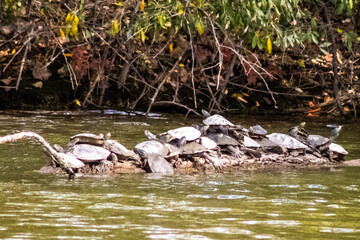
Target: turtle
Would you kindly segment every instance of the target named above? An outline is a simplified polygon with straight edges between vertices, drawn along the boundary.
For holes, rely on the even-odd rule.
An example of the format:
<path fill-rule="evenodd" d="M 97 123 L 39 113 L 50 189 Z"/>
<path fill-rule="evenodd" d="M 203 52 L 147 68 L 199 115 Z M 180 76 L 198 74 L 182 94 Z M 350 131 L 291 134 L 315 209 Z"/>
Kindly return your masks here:
<path fill-rule="evenodd" d="M 107 139 L 104 143 L 102 147 L 105 149 L 109 150 L 110 152 L 115 154 L 116 155 L 118 159 L 133 159 L 139 162 L 140 162 L 140 158 L 139 157 L 133 150 L 129 150 L 121 144 L 118 142 L 114 140 Z"/>
<path fill-rule="evenodd" d="M 96 135 L 91 133 L 81 133 L 70 137 L 70 141 L 67 145 L 67 147 L 71 147 L 75 145 L 80 143 L 84 143 L 101 146 L 104 144 L 105 140 L 105 138 L 103 134 Z"/>
<path fill-rule="evenodd" d="M 298 140 L 303 143 L 305 143 L 308 135 L 307 131 L 305 129 L 306 122 L 301 122 L 299 125 L 291 127 L 288 131 L 289 135 L 294 138 Z"/>
<path fill-rule="evenodd" d="M 183 138 L 179 140 L 179 145 L 180 155 L 187 157 L 191 157 L 198 156 L 202 157 L 211 162 L 215 169 L 217 170 L 221 170 L 223 166 L 223 165 L 220 159 L 211 155 L 211 149 L 210 149 L 203 145 L 195 141 L 187 142 L 186 142 L 184 138 Z"/>
<path fill-rule="evenodd" d="M 267 135 L 267 130 L 266 130 L 262 127 L 260 125 L 257 125 L 253 126 L 249 127 L 249 128 L 248 132 L 250 137 L 253 138 L 260 139 Z"/>
<path fill-rule="evenodd" d="M 284 149 L 274 142 L 270 140 L 265 136 L 266 137 L 255 139 L 254 139 L 257 143 L 261 145 L 261 149 L 267 152 L 272 152 L 280 154 L 282 154 L 284 153 Z"/>
<path fill-rule="evenodd" d="M 333 141 L 332 136 L 330 138 L 324 137 L 320 135 L 309 135 L 306 141 L 310 144 L 309 145 L 317 149 L 322 153 L 328 155 L 330 160 L 337 159 L 343 159 L 344 156 L 348 154 L 348 152 L 341 146 L 331 142 Z"/>
<path fill-rule="evenodd" d="M 137 144 L 134 151 L 143 159 L 144 159 L 144 166 L 148 165 L 151 172 L 156 173 L 166 173 L 171 174 L 175 173 L 171 165 L 165 158 L 169 153 L 169 148 L 160 142 L 156 140 L 148 140 Z"/>
<path fill-rule="evenodd" d="M 327 127 L 329 127 L 333 128 L 333 129 L 330 134 L 330 138 L 333 140 L 334 140 L 339 136 L 340 132 L 341 131 L 343 126 L 342 125 L 328 124 Z"/>
<path fill-rule="evenodd" d="M 112 155 L 110 151 L 102 147 L 90 144 L 87 144 L 83 143 L 81 144 L 77 144 L 65 150 L 65 153 L 70 154 L 74 156 L 78 159 L 85 163 L 96 162 L 103 161 L 101 160 L 111 159 Z"/>
<path fill-rule="evenodd" d="M 54 147 L 55 150 L 58 151 L 58 155 L 60 155 L 65 164 L 66 164 L 71 168 L 74 170 L 77 169 L 81 168 L 85 166 L 85 164 L 74 156 L 70 154 L 65 154 L 67 153 L 62 152 L 62 148 L 59 145 L 55 144 Z M 52 157 L 50 158 L 54 158 L 54 156 L 52 154 L 48 154 Z M 56 162 L 57 161 L 54 159 L 52 159 L 56 161 L 53 162 Z"/>
<path fill-rule="evenodd" d="M 206 136 L 212 140 L 222 149 L 223 149 L 228 152 L 234 157 L 236 158 L 240 158 L 242 155 L 242 154 L 239 149 L 240 143 L 235 139 L 223 133 L 210 133 L 206 135 Z"/>
<path fill-rule="evenodd" d="M 218 146 L 216 142 L 209 138 L 205 136 L 201 136 L 198 140 L 199 143 L 205 147 L 209 149 L 216 149 Z"/>
<path fill-rule="evenodd" d="M 154 137 L 160 141 L 164 143 L 169 143 L 172 141 L 178 141 L 180 138 L 185 137 L 186 141 L 193 141 L 199 138 L 202 134 L 199 130 L 193 127 L 189 126 L 184 126 L 186 127 L 182 127 L 170 130 L 164 133 L 161 133 L 156 136 L 147 131 L 144 133 L 149 137 L 147 138 L 153 139 Z"/>
<path fill-rule="evenodd" d="M 305 153 L 307 151 L 311 149 L 306 145 L 302 143 L 296 139 L 286 134 L 280 133 L 271 133 L 273 134 L 266 135 L 268 139 L 278 145 L 282 148 L 283 148 L 284 152 L 289 151 L 301 152 Z"/>
<path fill-rule="evenodd" d="M 218 114 L 210 115 L 210 113 L 203 109 L 202 112 L 202 113 L 205 118 L 203 121 L 204 124 L 210 126 L 210 128 L 209 129 L 217 132 L 219 131 L 227 135 L 228 135 L 229 131 L 229 127 L 235 127 L 235 125 L 222 116 Z"/>

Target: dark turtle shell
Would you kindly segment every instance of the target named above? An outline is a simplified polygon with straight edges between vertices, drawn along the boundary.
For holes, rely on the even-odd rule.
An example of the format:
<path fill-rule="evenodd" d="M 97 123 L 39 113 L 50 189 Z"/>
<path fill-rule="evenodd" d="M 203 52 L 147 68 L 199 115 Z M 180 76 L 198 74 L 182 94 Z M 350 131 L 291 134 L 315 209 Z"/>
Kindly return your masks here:
<path fill-rule="evenodd" d="M 238 141 L 231 137 L 225 134 L 221 133 L 211 133 L 207 135 L 206 136 L 211 139 L 217 143 L 217 145 L 222 146 L 238 146 L 241 144 Z"/>

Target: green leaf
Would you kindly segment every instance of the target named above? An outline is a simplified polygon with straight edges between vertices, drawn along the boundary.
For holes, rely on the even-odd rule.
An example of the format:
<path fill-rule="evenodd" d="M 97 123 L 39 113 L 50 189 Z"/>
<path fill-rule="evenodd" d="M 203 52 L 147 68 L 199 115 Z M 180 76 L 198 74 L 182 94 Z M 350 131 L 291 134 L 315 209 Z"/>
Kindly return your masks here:
<path fill-rule="evenodd" d="M 320 48 L 324 48 L 329 46 L 332 44 L 329 42 L 325 42 L 319 45 Z"/>

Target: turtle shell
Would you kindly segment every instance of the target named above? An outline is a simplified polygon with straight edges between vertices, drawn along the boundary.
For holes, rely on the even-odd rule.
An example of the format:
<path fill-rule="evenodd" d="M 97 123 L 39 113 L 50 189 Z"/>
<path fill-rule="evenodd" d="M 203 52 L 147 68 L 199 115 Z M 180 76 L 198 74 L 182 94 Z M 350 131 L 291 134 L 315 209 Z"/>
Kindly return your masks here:
<path fill-rule="evenodd" d="M 167 133 L 175 139 L 179 139 L 183 137 L 185 137 L 186 141 L 192 141 L 197 139 L 201 136 L 201 132 L 197 129 L 193 127 L 187 126 L 186 127 L 182 127 L 167 131 Z"/>
<path fill-rule="evenodd" d="M 102 147 L 89 144 L 77 144 L 72 147 L 68 149 L 68 153 L 70 153 L 78 159 L 84 162 L 93 162 L 103 160 L 108 158 L 111 153 L 110 151 Z"/>
<path fill-rule="evenodd" d="M 251 127 L 253 131 L 252 133 L 256 135 L 265 136 L 267 134 L 267 130 L 266 130 L 262 127 L 260 125 L 256 125 Z"/>
<path fill-rule="evenodd" d="M 137 144 L 135 147 L 135 151 L 139 149 L 143 151 L 148 154 L 155 154 L 159 155 L 163 157 L 167 156 L 169 152 L 169 150 L 165 145 L 158 141 L 154 140 L 148 140 Z"/>
<path fill-rule="evenodd" d="M 61 157 L 62 155 L 63 160 L 70 168 L 74 169 L 78 169 L 85 166 L 85 165 L 82 161 L 78 160 L 75 156 L 69 154 L 63 153 L 58 153 Z"/>
<path fill-rule="evenodd" d="M 203 122 L 205 125 L 214 126 L 233 126 L 235 125 L 222 116 L 218 114 L 213 114 L 215 115 L 210 116 L 203 120 Z"/>
<path fill-rule="evenodd" d="M 121 158 L 131 158 L 137 160 L 139 159 L 138 155 L 134 153 L 134 151 L 128 149 L 118 142 L 114 140 L 106 140 L 103 146 L 103 148 L 104 148 L 115 154 Z"/>
<path fill-rule="evenodd" d="M 329 146 L 329 150 L 336 153 L 343 155 L 347 155 L 348 153 L 342 146 L 334 143 L 331 143 Z"/>
<path fill-rule="evenodd" d="M 323 145 L 329 142 L 330 140 L 329 138 L 321 136 L 322 135 L 310 135 L 307 137 L 307 141 L 310 146 L 315 148 Z"/>
<path fill-rule="evenodd" d="M 202 136 L 201 138 L 200 136 L 199 143 L 208 149 L 213 149 L 217 147 L 217 143 L 211 139 L 207 137 Z"/>
<path fill-rule="evenodd" d="M 241 144 L 235 139 L 225 134 L 221 133 L 211 133 L 206 136 L 211 139 L 217 143 L 217 145 L 222 146 L 237 146 Z"/>
<path fill-rule="evenodd" d="M 245 147 L 254 148 L 260 148 L 261 146 L 261 145 L 251 138 L 246 136 L 244 136 L 243 143 Z"/>
<path fill-rule="evenodd" d="M 289 149 L 308 149 L 308 146 L 307 146 L 296 139 L 286 134 L 278 133 L 274 133 L 270 134 L 265 136 L 267 136 L 269 140 L 282 147 Z"/>
<path fill-rule="evenodd" d="M 104 136 L 102 135 L 97 135 L 90 133 L 83 133 L 75 135 L 71 137 L 70 138 L 70 143 L 67 145 L 72 145 L 82 143 L 84 143 L 96 145 L 103 145 L 105 141 Z"/>
<path fill-rule="evenodd" d="M 192 141 L 193 142 L 189 142 L 180 147 L 180 154 L 185 155 L 192 155 L 200 153 L 209 151 L 209 149 L 199 143 Z"/>

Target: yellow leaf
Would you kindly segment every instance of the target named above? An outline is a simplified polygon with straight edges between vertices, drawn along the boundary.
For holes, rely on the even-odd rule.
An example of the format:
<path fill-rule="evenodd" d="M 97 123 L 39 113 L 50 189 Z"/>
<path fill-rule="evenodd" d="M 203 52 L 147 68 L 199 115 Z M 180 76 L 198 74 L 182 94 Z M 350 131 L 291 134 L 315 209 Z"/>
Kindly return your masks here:
<path fill-rule="evenodd" d="M 340 35 L 343 31 L 341 29 L 337 28 L 338 33 L 340 33 Z"/>
<path fill-rule="evenodd" d="M 180 67 L 184 67 L 184 64 L 179 64 Z"/>
<path fill-rule="evenodd" d="M 204 26 L 202 22 L 200 21 L 199 20 L 197 27 L 198 32 L 201 36 L 203 34 L 204 30 Z"/>
<path fill-rule="evenodd" d="M 144 11 L 145 4 L 144 0 L 142 0 L 141 5 L 141 10 Z"/>
<path fill-rule="evenodd" d="M 12 55 L 16 53 L 16 50 L 14 48 L 11 53 Z"/>
<path fill-rule="evenodd" d="M 268 38 L 267 41 L 267 45 L 268 53 L 271 54 L 272 50 L 272 43 L 270 38 Z"/>
<path fill-rule="evenodd" d="M 114 36 L 119 32 L 118 25 L 118 21 L 116 20 L 115 19 L 112 23 L 111 31 L 110 31 L 113 36 Z"/>
<path fill-rule="evenodd" d="M 140 37 L 142 42 L 145 42 L 145 38 L 146 38 L 145 32 L 141 29 L 140 33 Z"/>
<path fill-rule="evenodd" d="M 117 5 L 120 6 L 124 5 L 123 4 L 123 1 L 121 0 L 119 1 L 118 1 Z"/>
<path fill-rule="evenodd" d="M 349 0 L 349 5 L 351 10 L 353 7 L 353 1 L 351 0 Z"/>
<path fill-rule="evenodd" d="M 68 57 L 72 57 L 72 54 L 70 53 L 66 53 L 65 56 Z"/>
<path fill-rule="evenodd" d="M 44 15 L 44 9 L 41 9 L 40 13 L 42 14 L 40 15 Z"/>
<path fill-rule="evenodd" d="M 72 32 L 71 32 L 73 36 L 77 36 L 78 34 L 78 29 L 77 25 L 73 25 L 72 30 Z"/>
<path fill-rule="evenodd" d="M 297 62 L 299 66 L 305 68 L 305 60 L 301 59 L 300 58 Z"/>
<path fill-rule="evenodd" d="M 75 104 L 79 106 L 81 106 L 81 104 L 79 100 L 77 99 L 75 99 Z"/>
<path fill-rule="evenodd" d="M 72 14 L 68 13 L 65 20 L 65 23 L 68 24 L 71 22 L 71 15 Z"/>
<path fill-rule="evenodd" d="M 178 8 L 178 13 L 181 15 L 183 12 L 183 6 L 180 2 L 180 4 Z"/>
<path fill-rule="evenodd" d="M 170 53 L 172 54 L 173 52 L 173 44 L 172 42 L 169 46 Z"/>
<path fill-rule="evenodd" d="M 64 39 L 65 35 L 62 29 L 58 30 L 60 31 L 60 35 L 62 39 L 63 37 Z"/>
<path fill-rule="evenodd" d="M 345 112 L 349 112 L 351 110 L 346 106 L 343 108 Z"/>
<path fill-rule="evenodd" d="M 73 25 L 77 26 L 79 22 L 79 19 L 75 14 L 72 24 Z"/>

